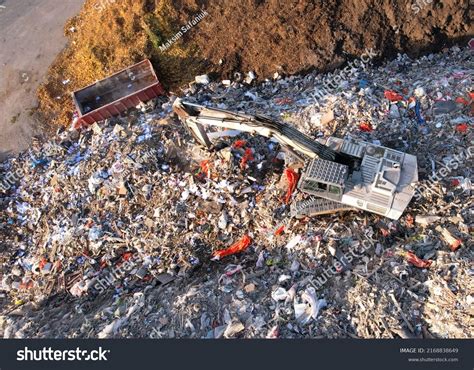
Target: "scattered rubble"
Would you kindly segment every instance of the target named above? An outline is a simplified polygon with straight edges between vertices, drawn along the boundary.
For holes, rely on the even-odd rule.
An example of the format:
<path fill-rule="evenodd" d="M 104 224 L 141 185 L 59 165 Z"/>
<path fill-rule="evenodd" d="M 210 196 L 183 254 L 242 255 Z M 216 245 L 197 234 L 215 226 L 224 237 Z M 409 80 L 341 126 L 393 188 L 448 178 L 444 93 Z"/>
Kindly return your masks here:
<path fill-rule="evenodd" d="M 244 338 L 378 338 L 411 337 L 472 338 L 472 236 L 473 228 L 472 175 L 473 148 L 472 50 L 456 47 L 412 61 L 405 55 L 374 69 L 355 70 L 324 97 L 313 95 L 331 75 L 290 76 L 256 85 L 233 81 L 192 84 L 186 93 L 188 101 L 255 114 L 262 113 L 291 124 L 313 138 L 332 135 L 343 138 L 347 135 L 417 155 L 420 179 L 418 194 L 398 222 L 362 211 L 348 211 L 311 218 L 292 219 L 285 197 L 301 198 L 288 181 L 287 163 L 292 161 L 275 141 L 242 133 L 215 133 L 221 140 L 220 150 L 209 152 L 198 146 L 171 111 L 174 98 L 160 98 L 125 115 L 94 124 L 84 131 L 61 130 L 54 138 L 2 163 L 0 258 L 0 334 L 5 338 L 57 337 Z M 459 124 L 466 124 L 466 130 L 457 130 Z"/>

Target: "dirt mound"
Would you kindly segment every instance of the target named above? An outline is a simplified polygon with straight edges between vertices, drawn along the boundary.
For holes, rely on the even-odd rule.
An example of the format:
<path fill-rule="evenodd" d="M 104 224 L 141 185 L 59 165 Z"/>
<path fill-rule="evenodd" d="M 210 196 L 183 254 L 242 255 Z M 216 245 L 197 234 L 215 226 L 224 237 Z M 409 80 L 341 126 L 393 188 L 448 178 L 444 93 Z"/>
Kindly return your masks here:
<path fill-rule="evenodd" d="M 355 57 L 362 55 L 366 50 L 371 48 L 378 52 L 381 57 L 390 57 L 400 51 L 412 54 L 439 49 L 472 33 L 467 2 L 461 1 L 442 2 L 437 0 L 430 3 L 403 1 L 347 0 L 318 2 L 296 1 L 277 2 L 273 1 L 225 1 L 226 7 L 222 6 L 222 1 L 209 7 L 210 19 L 200 27 L 197 42 L 202 49 L 202 55 L 214 62 L 223 59 L 224 63 L 220 71 L 226 74 L 238 70 L 255 70 L 260 77 L 268 77 L 276 71 L 293 74 L 313 67 L 324 70 L 332 69 Z"/>
<path fill-rule="evenodd" d="M 81 13 L 66 25 L 66 33 L 72 42 L 52 66 L 48 82 L 39 89 L 40 109 L 55 124 L 69 124 L 73 109 L 69 93 L 145 57 L 151 58 L 165 87 L 172 90 L 193 79 L 194 75 L 205 71 L 214 73 L 220 77 L 232 77 L 235 72 L 255 71 L 260 79 L 272 76 L 274 72 L 292 74 L 312 69 L 331 70 L 363 54 L 369 49 L 376 51 L 381 58 L 390 57 L 399 52 L 406 52 L 412 55 L 441 49 L 455 42 L 465 42 L 473 34 L 469 19 L 469 2 L 459 0 L 444 2 L 435 0 L 399 1 L 354 0 L 317 2 L 301 1 L 286 1 L 282 2 L 258 0 L 235 1 L 181 0 L 172 2 L 168 0 L 124 0 L 119 2 L 108 0 L 98 1 L 86 1 Z M 206 10 L 208 14 L 200 23 L 178 38 L 174 36 L 202 10 Z M 175 41 L 164 52 L 160 46 L 171 40 Z"/>

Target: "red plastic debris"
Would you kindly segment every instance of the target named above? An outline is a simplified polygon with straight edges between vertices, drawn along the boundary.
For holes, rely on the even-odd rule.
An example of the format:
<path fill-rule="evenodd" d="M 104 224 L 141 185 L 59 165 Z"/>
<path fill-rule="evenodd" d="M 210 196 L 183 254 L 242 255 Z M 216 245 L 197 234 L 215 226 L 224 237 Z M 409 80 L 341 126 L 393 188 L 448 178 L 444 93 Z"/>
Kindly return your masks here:
<path fill-rule="evenodd" d="M 244 140 L 236 140 L 233 144 L 232 146 L 233 148 L 238 149 L 243 147 L 248 143 Z"/>
<path fill-rule="evenodd" d="M 43 258 L 42 259 L 39 263 L 38 265 L 40 270 L 42 270 L 48 262 L 47 259 Z"/>
<path fill-rule="evenodd" d="M 452 251 L 456 251 L 462 244 L 462 240 L 458 239 L 457 239 L 446 229 L 439 226 L 435 228 L 437 229 L 436 230 L 441 233 L 443 239 L 449 246 Z"/>
<path fill-rule="evenodd" d="M 289 185 L 285 196 L 283 200 L 285 204 L 289 204 L 288 203 L 296 187 L 298 180 L 299 176 L 296 172 L 289 168 L 284 170 L 284 174 L 286 175 Z"/>
<path fill-rule="evenodd" d="M 202 173 L 203 173 L 207 176 L 209 176 L 210 170 L 210 161 L 208 160 L 204 160 L 200 162 L 200 166 Z"/>
<path fill-rule="evenodd" d="M 277 105 L 281 105 L 290 104 L 294 101 L 290 98 L 277 98 L 274 100 Z"/>
<path fill-rule="evenodd" d="M 399 94 L 391 90 L 387 90 L 384 92 L 384 96 L 389 100 L 392 102 L 397 102 L 403 100 L 403 97 Z"/>
<path fill-rule="evenodd" d="M 469 92 L 469 96 L 471 100 L 474 100 L 474 92 Z"/>
<path fill-rule="evenodd" d="M 460 181 L 457 179 L 452 179 L 451 181 L 451 185 L 452 187 L 456 187 L 460 185 Z"/>
<path fill-rule="evenodd" d="M 28 290 L 32 288 L 33 288 L 34 284 L 32 280 L 27 281 L 29 282 L 23 283 L 24 282 L 20 283 L 20 284 L 19 288 L 22 290 Z"/>
<path fill-rule="evenodd" d="M 133 253 L 131 252 L 125 252 L 121 257 L 121 259 L 117 262 L 116 262 L 115 266 L 118 267 L 122 266 L 122 265 L 125 261 L 129 261 L 130 260 L 133 258 Z"/>
<path fill-rule="evenodd" d="M 253 152 L 251 148 L 247 148 L 241 161 L 240 164 L 241 169 L 244 169 L 247 163 L 248 162 L 254 160 Z"/>
<path fill-rule="evenodd" d="M 364 132 L 371 132 L 373 131 L 373 127 L 372 127 L 371 123 L 367 122 L 363 122 L 359 125 L 359 129 Z"/>
<path fill-rule="evenodd" d="M 411 214 L 407 214 L 405 221 L 406 221 L 406 225 L 409 227 L 413 227 L 414 225 L 414 219 L 412 215 Z"/>
<path fill-rule="evenodd" d="M 386 237 L 390 235 L 390 231 L 386 228 L 384 227 L 380 227 L 380 232 L 382 233 L 383 237 Z"/>
<path fill-rule="evenodd" d="M 282 234 L 285 228 L 285 226 L 283 225 L 278 228 L 277 229 L 274 234 L 277 235 L 277 236 Z"/>
<path fill-rule="evenodd" d="M 455 100 L 456 103 L 460 103 L 464 105 L 469 105 L 469 102 L 465 99 L 462 97 L 457 97 Z"/>
<path fill-rule="evenodd" d="M 122 256 L 123 260 L 127 261 L 133 257 L 133 253 L 131 252 L 125 252 Z"/>
<path fill-rule="evenodd" d="M 417 267 L 422 268 L 429 268 L 431 265 L 433 261 L 431 260 L 425 260 L 421 259 L 411 252 L 405 252 L 404 256 L 407 261 Z"/>
<path fill-rule="evenodd" d="M 227 249 L 215 251 L 213 254 L 213 260 L 219 260 L 224 257 L 227 256 L 242 252 L 242 251 L 246 250 L 251 243 L 252 242 L 251 238 L 247 235 L 245 235 L 242 239 L 235 243 Z"/>
<path fill-rule="evenodd" d="M 464 123 L 460 124 L 459 123 L 456 127 L 456 130 L 457 132 L 466 133 L 468 129 L 468 124 Z"/>
<path fill-rule="evenodd" d="M 449 244 L 450 249 L 454 252 L 455 251 L 462 245 L 462 241 L 460 240 L 455 240 L 453 243 Z"/>

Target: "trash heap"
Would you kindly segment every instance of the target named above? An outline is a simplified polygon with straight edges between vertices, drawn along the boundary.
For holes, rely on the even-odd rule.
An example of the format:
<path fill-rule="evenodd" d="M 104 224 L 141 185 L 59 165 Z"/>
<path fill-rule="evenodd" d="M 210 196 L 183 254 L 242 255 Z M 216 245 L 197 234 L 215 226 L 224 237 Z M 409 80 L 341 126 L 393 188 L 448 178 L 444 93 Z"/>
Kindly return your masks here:
<path fill-rule="evenodd" d="M 237 75 L 234 81 L 212 82 L 203 75 L 184 92 L 188 101 L 231 110 L 264 114 L 290 123 L 313 138 L 329 135 L 343 137 L 347 135 L 417 155 L 420 179 L 419 191 L 400 220 L 394 221 L 366 212 L 346 212 L 300 220 L 290 218 L 290 203 L 305 196 L 294 189 L 294 176 L 299 170 L 277 142 L 244 134 L 222 138 L 212 153 L 198 147 L 171 111 L 173 97 L 159 99 L 121 116 L 96 124 L 81 132 L 67 130 L 0 165 L 2 179 L 0 251 L 0 330 L 4 338 L 52 337 L 251 338 L 349 337 L 356 338 L 473 337 L 469 311 L 474 295 L 472 290 L 473 174 L 474 139 L 473 132 L 472 50 L 457 47 L 413 61 L 404 54 L 384 65 L 354 71 L 329 92 L 323 84 L 339 74 L 279 77 L 256 86 L 254 74 Z"/>

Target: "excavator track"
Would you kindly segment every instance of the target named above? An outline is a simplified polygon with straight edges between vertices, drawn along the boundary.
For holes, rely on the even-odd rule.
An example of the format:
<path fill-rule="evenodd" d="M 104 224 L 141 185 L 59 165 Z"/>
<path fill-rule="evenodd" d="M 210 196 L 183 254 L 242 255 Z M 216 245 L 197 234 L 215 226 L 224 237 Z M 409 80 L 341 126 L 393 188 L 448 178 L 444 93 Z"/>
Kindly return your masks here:
<path fill-rule="evenodd" d="M 311 197 L 305 200 L 292 203 L 291 208 L 291 216 L 300 219 L 306 217 L 310 217 L 318 215 L 330 214 L 341 211 L 355 210 L 355 208 L 348 206 L 338 202 L 322 198 Z"/>

